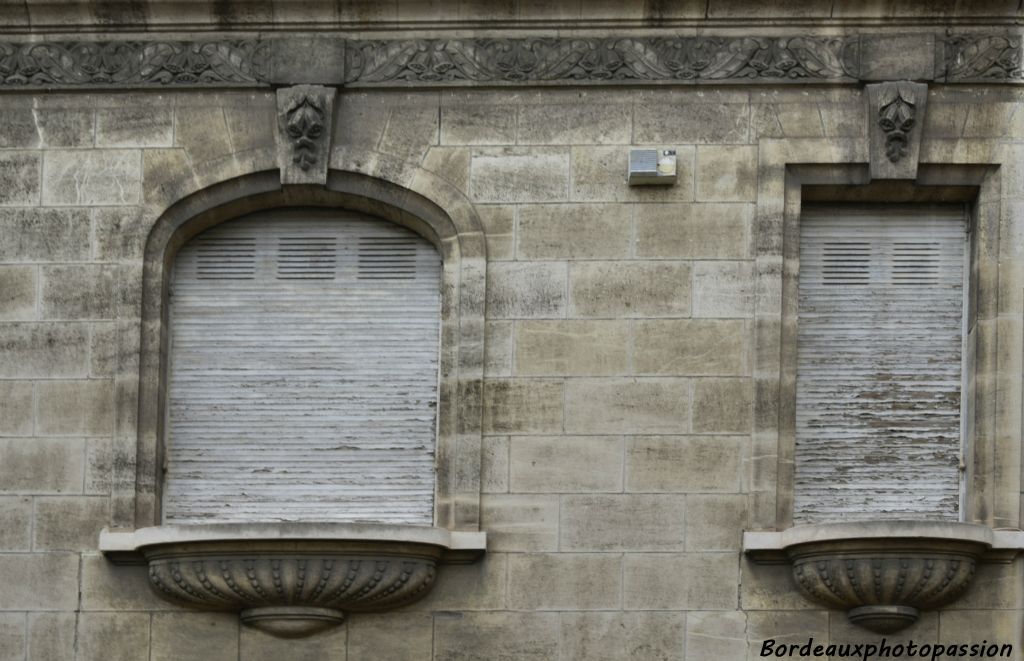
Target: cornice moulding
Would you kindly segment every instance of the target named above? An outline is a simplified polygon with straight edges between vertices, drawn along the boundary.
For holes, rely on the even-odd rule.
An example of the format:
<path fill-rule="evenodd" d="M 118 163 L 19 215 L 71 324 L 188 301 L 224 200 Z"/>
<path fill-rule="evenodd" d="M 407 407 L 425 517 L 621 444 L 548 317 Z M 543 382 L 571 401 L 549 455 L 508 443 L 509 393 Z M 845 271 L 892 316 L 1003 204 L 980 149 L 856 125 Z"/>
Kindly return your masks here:
<path fill-rule="evenodd" d="M 767 36 L 594 36 L 457 38 L 358 40 L 324 34 L 311 37 L 255 37 L 194 40 L 145 39 L 0 41 L 0 90 L 243 87 L 266 87 L 302 83 L 349 87 L 438 87 L 471 86 L 767 84 L 842 84 L 899 79 L 955 83 L 1023 83 L 1021 38 L 1008 33 L 967 33 L 944 36 L 928 33 L 830 36 L 810 33 Z"/>

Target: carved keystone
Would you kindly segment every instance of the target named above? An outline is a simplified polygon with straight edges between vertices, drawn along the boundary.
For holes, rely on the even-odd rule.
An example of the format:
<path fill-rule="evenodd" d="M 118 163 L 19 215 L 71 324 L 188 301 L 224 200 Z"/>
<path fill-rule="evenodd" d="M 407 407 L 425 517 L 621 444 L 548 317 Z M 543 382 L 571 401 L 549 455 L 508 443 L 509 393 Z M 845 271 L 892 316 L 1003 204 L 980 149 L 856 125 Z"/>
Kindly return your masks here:
<path fill-rule="evenodd" d="M 278 119 L 277 152 L 282 184 L 325 184 L 330 153 L 332 120 L 335 89 L 316 85 L 297 85 L 277 90 Z"/>
<path fill-rule="evenodd" d="M 927 96 L 927 84 L 904 81 L 867 85 L 867 112 L 870 152 L 870 174 L 873 179 L 916 179 L 920 148 L 921 133 Z"/>

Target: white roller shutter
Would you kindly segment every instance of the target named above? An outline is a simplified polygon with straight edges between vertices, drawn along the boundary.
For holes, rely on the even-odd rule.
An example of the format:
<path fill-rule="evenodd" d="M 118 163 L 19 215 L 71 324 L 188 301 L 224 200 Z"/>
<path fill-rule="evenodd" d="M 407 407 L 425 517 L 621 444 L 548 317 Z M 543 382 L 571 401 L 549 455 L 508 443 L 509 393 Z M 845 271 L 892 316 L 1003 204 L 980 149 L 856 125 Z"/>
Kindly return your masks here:
<path fill-rule="evenodd" d="M 291 210 L 224 223 L 194 238 L 177 254 L 170 303 L 170 363 L 163 521 L 170 523 L 249 521 L 371 521 L 430 525 L 433 521 L 434 465 L 440 312 L 440 257 L 432 245 L 417 234 L 389 222 L 344 212 Z"/>
<path fill-rule="evenodd" d="M 961 391 L 966 225 L 963 210 L 940 207 L 905 211 L 875 208 L 810 208 L 802 214 L 800 238 L 797 401 L 796 410 L 795 522 L 802 523 L 849 520 L 910 518 L 954 520 L 958 519 L 961 430 Z"/>

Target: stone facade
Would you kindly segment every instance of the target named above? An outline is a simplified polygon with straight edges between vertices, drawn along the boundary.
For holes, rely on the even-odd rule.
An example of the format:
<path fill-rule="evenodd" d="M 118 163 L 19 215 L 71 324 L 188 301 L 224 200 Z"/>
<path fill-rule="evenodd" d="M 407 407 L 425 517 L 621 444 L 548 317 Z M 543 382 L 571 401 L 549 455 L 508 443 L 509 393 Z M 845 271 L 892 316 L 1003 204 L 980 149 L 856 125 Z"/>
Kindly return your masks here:
<path fill-rule="evenodd" d="M 879 637 L 801 595 L 788 566 L 756 563 L 743 553 L 742 532 L 785 530 L 792 522 L 793 241 L 802 195 L 898 202 L 949 199 L 968 202 L 974 216 L 971 391 L 974 402 L 964 521 L 1019 530 L 1022 514 L 1021 392 L 1024 338 L 1024 103 L 1018 3 L 844 2 L 573 2 L 181 3 L 73 4 L 53 0 L 0 6 L 0 653 L 2 661 L 324 660 L 695 661 L 759 658 L 762 642 L 875 642 Z M 442 384 L 441 434 L 456 459 L 440 467 L 438 526 L 487 532 L 487 553 L 477 563 L 445 567 L 426 599 L 390 613 L 352 615 L 339 629 L 288 642 L 240 624 L 236 615 L 193 611 L 165 603 L 149 590 L 146 568 L 111 564 L 97 549 L 100 530 L 158 524 L 154 356 L 152 270 L 164 253 L 153 242 L 169 216 L 197 217 L 223 202 L 239 213 L 271 205 L 337 204 L 355 185 L 392 191 L 376 198 L 411 218 L 443 217 L 450 227 L 441 254 L 460 271 L 444 275 L 463 298 L 445 345 L 457 376 Z M 190 29 L 233 42 L 239 50 L 207 52 L 208 78 L 175 79 L 182 69 L 164 53 L 159 75 L 141 63 L 120 79 L 83 79 L 80 55 L 70 55 L 38 82 L 16 79 L 18 44 L 37 39 L 73 53 L 76 25 L 97 33 L 86 40 L 173 41 Z M 888 639 L 931 644 L 1006 642 L 1024 656 L 1024 558 L 980 565 L 965 595 Z M 278 86 L 295 83 L 336 87 L 326 156 L 313 191 L 280 179 Z M 912 135 L 914 172 L 880 186 L 868 173 L 886 139 L 864 83 L 907 79 L 926 87 Z M 742 64 L 675 77 L 658 39 L 676 39 L 693 61 L 696 33 L 725 35 L 712 52 L 754 38 Z M 576 35 L 592 40 L 580 48 L 625 59 L 632 74 L 601 77 L 584 57 L 542 75 L 522 58 L 572 42 Z M 676 149 L 679 179 L 671 187 L 628 187 L 627 154 L 635 147 Z M 517 39 L 551 37 L 510 64 L 473 40 L 509 31 Z M 388 41 L 415 43 L 398 64 L 374 54 Z M 424 77 L 415 54 L 428 53 L 441 77 Z M 300 73 L 288 57 L 317 53 Z M 780 63 L 779 36 L 797 61 Z"/>

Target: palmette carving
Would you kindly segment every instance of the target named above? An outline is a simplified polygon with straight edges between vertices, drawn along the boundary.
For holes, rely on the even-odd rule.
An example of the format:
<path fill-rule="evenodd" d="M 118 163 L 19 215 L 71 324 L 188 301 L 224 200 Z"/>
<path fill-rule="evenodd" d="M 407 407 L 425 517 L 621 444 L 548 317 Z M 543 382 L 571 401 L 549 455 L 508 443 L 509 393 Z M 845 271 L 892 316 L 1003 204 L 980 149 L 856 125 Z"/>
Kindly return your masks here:
<path fill-rule="evenodd" d="M 231 41 L 152 41 L 66 42 L 18 43 L 0 42 L 0 87 L 35 85 L 41 86 L 120 85 L 130 86 L 163 85 L 250 84 L 264 82 L 269 56 L 269 43 L 257 40 L 235 40 Z"/>
<path fill-rule="evenodd" d="M 915 124 L 915 115 L 917 99 L 914 87 L 908 84 L 892 83 L 882 84 L 879 94 L 878 126 L 884 131 L 886 156 L 893 164 L 908 154 L 909 135 Z"/>
<path fill-rule="evenodd" d="M 855 38 L 807 37 L 763 38 L 692 37 L 646 38 L 580 38 L 488 39 L 438 39 L 395 41 L 351 41 L 346 69 L 349 83 L 369 84 L 395 82 L 419 83 L 490 82 L 572 82 L 757 79 L 766 80 L 825 79 L 855 79 L 858 42 Z"/>

